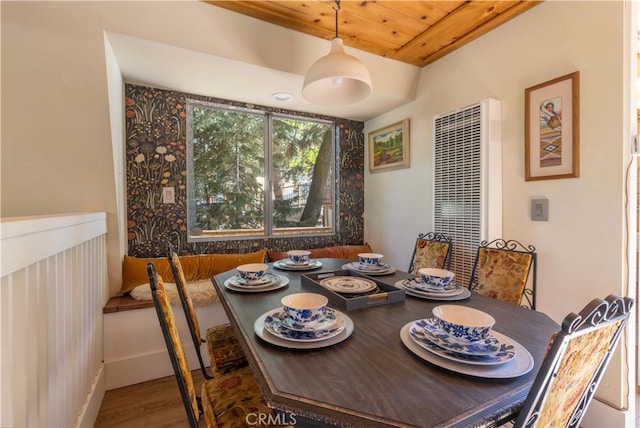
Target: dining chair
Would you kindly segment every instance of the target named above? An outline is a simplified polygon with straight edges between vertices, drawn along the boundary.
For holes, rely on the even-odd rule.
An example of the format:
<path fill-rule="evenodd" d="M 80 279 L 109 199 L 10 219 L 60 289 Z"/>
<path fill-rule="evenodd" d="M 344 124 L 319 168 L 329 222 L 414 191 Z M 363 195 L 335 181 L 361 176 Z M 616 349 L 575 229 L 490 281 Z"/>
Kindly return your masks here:
<path fill-rule="evenodd" d="M 579 314 L 571 313 L 565 317 L 559 332 L 555 334 L 543 362 L 524 403 L 515 420 L 514 427 L 578 427 L 591 401 L 604 372 L 619 341 L 635 300 L 611 294 L 604 300 L 599 298 L 592 300 Z"/>
<path fill-rule="evenodd" d="M 260 421 L 267 421 L 263 426 L 280 427 L 284 424 L 271 424 L 281 420 L 266 403 L 254 374 L 249 365 L 204 381 L 200 396 L 197 395 L 194 382 L 179 334 L 175 317 L 161 277 L 157 275 L 154 264 L 149 262 L 147 269 L 152 297 L 170 359 L 176 378 L 189 423 L 191 428 L 197 428 L 203 414 L 208 428 L 221 427 L 244 428 Z"/>
<path fill-rule="evenodd" d="M 232 326 L 228 323 L 211 327 L 206 330 L 205 339 L 201 337 L 201 332 L 195 308 L 186 286 L 187 282 L 179 257 L 172 244 L 169 244 L 169 262 L 181 303 L 203 375 L 206 379 L 210 379 L 217 374 L 247 366 L 247 360 L 240 344 L 237 340 Z M 206 344 L 213 372 L 213 376 L 207 372 L 200 347 L 202 343 Z"/>
<path fill-rule="evenodd" d="M 482 241 L 478 247 L 468 287 L 472 291 L 515 305 L 520 305 L 535 310 L 536 276 L 536 269 L 537 257 L 534 246 L 530 245 L 526 246 L 515 240 L 496 239 L 490 242 Z M 530 272 L 532 276 L 532 283 L 531 288 L 527 288 L 527 282 Z M 522 304 L 523 297 L 527 302 Z"/>
<path fill-rule="evenodd" d="M 430 232 L 425 234 L 420 232 L 415 244 L 408 272 L 418 276 L 418 270 L 422 268 L 436 268 L 449 270 L 450 266 L 452 249 L 452 239 L 449 237 L 440 233 Z"/>

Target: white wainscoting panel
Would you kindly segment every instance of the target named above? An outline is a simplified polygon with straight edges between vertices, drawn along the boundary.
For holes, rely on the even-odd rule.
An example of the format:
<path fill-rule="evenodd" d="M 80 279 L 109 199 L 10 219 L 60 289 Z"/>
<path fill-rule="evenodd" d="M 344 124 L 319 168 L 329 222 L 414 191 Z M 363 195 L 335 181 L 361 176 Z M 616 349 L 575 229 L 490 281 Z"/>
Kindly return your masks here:
<path fill-rule="evenodd" d="M 0 330 L 0 427 L 75 427 L 92 425 L 104 395 L 103 340 L 102 308 L 107 297 L 106 242 L 106 213 L 101 213 L 77 214 L 22 218 L 4 218 L 0 224 L 1 229 Z"/>

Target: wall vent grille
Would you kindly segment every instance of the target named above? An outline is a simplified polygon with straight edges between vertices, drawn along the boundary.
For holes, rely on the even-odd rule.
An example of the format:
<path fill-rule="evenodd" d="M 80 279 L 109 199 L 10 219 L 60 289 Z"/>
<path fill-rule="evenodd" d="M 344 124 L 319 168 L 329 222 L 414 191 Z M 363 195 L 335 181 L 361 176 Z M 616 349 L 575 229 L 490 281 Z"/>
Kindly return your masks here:
<path fill-rule="evenodd" d="M 451 263 L 451 270 L 456 273 L 456 282 L 466 286 L 469 282 L 477 248 L 481 240 L 498 238 L 502 236 L 501 167 L 501 137 L 500 124 L 501 108 L 500 101 L 489 99 L 480 103 L 434 117 L 434 158 L 435 162 L 434 193 L 434 230 L 452 238 L 453 248 Z"/>

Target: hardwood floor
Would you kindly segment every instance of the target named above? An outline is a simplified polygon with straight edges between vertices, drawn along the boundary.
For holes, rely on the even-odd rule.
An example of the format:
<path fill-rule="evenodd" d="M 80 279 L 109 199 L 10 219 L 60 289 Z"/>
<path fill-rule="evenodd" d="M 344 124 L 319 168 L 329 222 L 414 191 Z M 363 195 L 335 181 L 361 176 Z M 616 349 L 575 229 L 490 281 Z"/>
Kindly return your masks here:
<path fill-rule="evenodd" d="M 189 427 L 188 422 L 174 375 L 163 378 L 112 390 L 106 392 L 94 428 L 129 428 L 133 427 L 176 428 Z M 199 370 L 193 370 L 192 374 L 197 392 L 199 390 L 204 378 Z M 640 427 L 640 391 L 636 394 L 637 426 Z M 206 427 L 204 416 L 200 422 L 199 427 Z"/>
<path fill-rule="evenodd" d="M 129 428 L 133 427 L 180 428 L 189 426 L 186 413 L 182 402 L 177 384 L 174 375 L 151 381 L 112 390 L 106 392 L 94 428 Z M 197 392 L 204 379 L 199 369 L 192 372 Z M 204 427 L 206 424 L 202 416 L 200 426 Z"/>

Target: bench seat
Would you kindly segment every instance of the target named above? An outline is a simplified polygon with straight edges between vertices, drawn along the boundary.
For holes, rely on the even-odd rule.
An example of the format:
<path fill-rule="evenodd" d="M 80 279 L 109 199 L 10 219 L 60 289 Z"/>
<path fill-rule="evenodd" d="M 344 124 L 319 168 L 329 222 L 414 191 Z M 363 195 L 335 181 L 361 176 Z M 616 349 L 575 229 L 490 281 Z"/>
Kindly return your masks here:
<path fill-rule="evenodd" d="M 136 300 L 128 294 L 137 286 L 144 284 L 146 272 L 146 263 L 152 260 L 158 269 L 164 273 L 164 279 L 170 281 L 173 275 L 165 269 L 169 262 L 166 258 L 142 259 L 126 256 L 123 262 L 123 287 L 118 295 L 110 298 L 103 308 L 104 350 L 106 381 L 106 389 L 109 390 L 172 375 L 173 371 L 167 354 L 166 347 L 152 300 Z M 239 255 L 214 255 L 188 256 L 180 256 L 188 283 L 208 279 L 217 274 L 242 264 L 265 260 L 268 251 L 262 250 L 258 252 Z M 228 323 L 228 319 L 221 303 L 217 301 L 195 306 L 200 326 L 204 329 Z M 313 258 L 336 258 L 357 259 L 357 252 L 370 252 L 371 248 L 366 244 L 362 245 L 334 246 L 311 250 Z M 175 312 L 180 334 L 190 366 L 195 367 L 199 365 L 192 341 L 188 340 L 189 334 L 188 326 L 181 307 Z M 286 252 L 275 252 L 269 252 L 268 261 L 273 261 L 286 257 Z M 201 353 L 206 360 L 205 365 L 210 366 L 206 344 L 202 344 Z"/>

